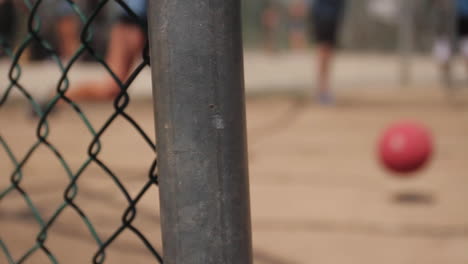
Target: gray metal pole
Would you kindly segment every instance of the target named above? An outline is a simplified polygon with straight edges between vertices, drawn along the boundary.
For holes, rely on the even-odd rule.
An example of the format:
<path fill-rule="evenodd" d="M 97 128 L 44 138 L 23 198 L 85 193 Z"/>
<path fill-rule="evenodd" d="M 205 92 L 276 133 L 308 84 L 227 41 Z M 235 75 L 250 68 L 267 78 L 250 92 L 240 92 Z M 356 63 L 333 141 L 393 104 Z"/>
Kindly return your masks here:
<path fill-rule="evenodd" d="M 149 24 L 153 86 L 154 93 L 159 166 L 161 211 L 164 264 L 252 264 L 252 253 L 247 154 L 242 42 L 241 33 L 241 0 L 149 0 Z"/>
<path fill-rule="evenodd" d="M 414 0 L 400 0 L 400 9 L 399 42 L 400 64 L 400 81 L 401 85 L 407 85 L 411 82 L 412 68 L 412 55 L 414 43 L 414 31 L 413 14 Z"/>

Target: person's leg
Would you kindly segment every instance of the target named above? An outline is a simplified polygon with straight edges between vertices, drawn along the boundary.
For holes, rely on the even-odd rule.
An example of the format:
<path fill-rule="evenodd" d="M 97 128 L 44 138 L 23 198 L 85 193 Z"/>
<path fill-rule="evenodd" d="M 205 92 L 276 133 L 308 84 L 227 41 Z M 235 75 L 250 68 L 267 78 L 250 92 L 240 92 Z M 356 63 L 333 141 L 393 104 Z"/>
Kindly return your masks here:
<path fill-rule="evenodd" d="M 437 64 L 437 70 L 439 71 L 442 85 L 450 88 L 453 84 L 451 71 L 452 59 L 454 54 L 453 48 L 459 34 L 459 23 L 457 15 L 456 17 L 455 3 L 450 1 L 440 0 L 432 1 L 432 7 L 435 11 L 435 31 L 436 37 L 433 46 L 433 55 Z"/>
<path fill-rule="evenodd" d="M 114 26 L 112 30 L 106 62 L 121 82 L 125 82 L 136 58 L 140 55 L 145 43 L 146 38 L 142 30 L 136 25 L 123 24 L 122 23 Z M 120 87 L 116 81 L 108 74 L 104 80 L 85 83 L 77 87 L 73 87 L 67 92 L 66 96 L 72 100 L 76 101 L 83 100 L 108 100 L 114 98 L 120 91 Z"/>
<path fill-rule="evenodd" d="M 264 46 L 266 51 L 270 52 L 274 52 L 276 50 L 275 39 L 275 34 L 278 22 L 278 16 L 276 8 L 277 7 L 273 5 L 269 5 L 264 11 L 263 10 L 261 22 L 262 21 L 263 36 L 263 40 Z"/>
<path fill-rule="evenodd" d="M 317 21 L 316 26 L 317 52 L 316 54 L 317 58 L 317 74 L 316 79 L 317 99 L 319 103 L 324 104 L 332 104 L 334 100 L 330 88 L 330 78 L 333 59 L 334 57 L 336 41 L 336 33 L 337 27 L 334 22 L 327 21 L 325 22 L 321 21 Z"/>
<path fill-rule="evenodd" d="M 325 0 L 315 2 L 316 4 L 312 12 L 315 31 L 315 39 L 317 43 L 317 98 L 319 103 L 327 105 L 329 104 L 333 104 L 334 100 L 330 90 L 330 79 L 332 64 L 337 43 L 337 37 L 343 16 L 344 8 L 344 1 L 339 1 L 329 2 Z M 335 12 L 330 12 L 331 9 Z"/>
<path fill-rule="evenodd" d="M 56 37 L 57 46 L 59 55 L 65 63 L 73 56 L 78 49 L 80 45 L 80 21 L 77 15 L 74 11 L 71 5 L 68 2 L 65 1 L 55 4 L 55 14 L 53 18 L 57 22 L 53 24 Z"/>
<path fill-rule="evenodd" d="M 300 0 L 297 0 L 291 4 L 289 8 L 289 42 L 290 48 L 295 49 L 302 49 L 306 48 L 307 44 L 306 35 L 305 37 L 306 31 L 305 19 L 307 15 L 307 8 L 305 2 Z"/>
<path fill-rule="evenodd" d="M 439 37 L 434 44 L 433 53 L 436 60 L 440 68 L 441 72 L 442 82 L 447 85 L 451 86 L 451 79 L 450 75 L 451 69 L 452 45 L 449 37 Z"/>
<path fill-rule="evenodd" d="M 305 30 L 303 30 L 303 27 L 297 26 L 291 26 L 295 28 L 291 28 L 289 36 L 289 40 L 290 46 L 293 50 L 302 50 L 306 48 L 307 46 L 307 41 L 305 35 Z"/>
<path fill-rule="evenodd" d="M 317 81 L 318 93 L 325 94 L 329 93 L 330 85 L 329 81 L 330 79 L 330 69 L 333 56 L 333 47 L 329 44 L 323 43 L 318 45 L 317 50 Z"/>
<path fill-rule="evenodd" d="M 458 34 L 460 39 L 459 44 L 459 46 L 460 52 L 463 57 L 467 71 L 468 73 L 468 16 L 460 16 L 458 20 Z"/>
<path fill-rule="evenodd" d="M 78 49 L 80 44 L 79 37 L 79 23 L 78 18 L 72 15 L 67 15 L 69 16 L 64 16 L 58 19 L 56 29 L 58 37 L 58 47 L 60 56 L 66 61 L 68 61 Z"/>

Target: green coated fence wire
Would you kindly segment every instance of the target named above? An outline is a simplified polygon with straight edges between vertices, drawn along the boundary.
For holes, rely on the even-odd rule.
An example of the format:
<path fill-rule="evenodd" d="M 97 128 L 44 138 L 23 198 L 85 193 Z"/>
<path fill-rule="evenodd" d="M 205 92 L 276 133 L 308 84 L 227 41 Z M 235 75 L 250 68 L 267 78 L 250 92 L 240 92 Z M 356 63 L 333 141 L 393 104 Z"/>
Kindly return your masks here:
<path fill-rule="evenodd" d="M 0 77 L 8 80 L 7 87 L 0 96 L 0 112 L 14 90 L 18 91 L 28 102 L 39 118 L 36 133 L 37 139 L 29 148 L 24 156 L 18 156 L 5 139 L 0 131 L 0 147 L 6 154 L 14 169 L 10 174 L 1 174 L 10 177 L 10 184 L 5 188 L 0 190 L 0 202 L 6 197 L 15 192 L 21 195 L 40 229 L 36 237 L 34 245 L 23 252 L 16 260 L 12 255 L 4 239 L 0 238 L 0 250 L 7 259 L 0 259 L 0 263 L 18 264 L 23 263 L 33 258 L 35 254 L 41 253 L 46 255 L 50 263 L 57 264 L 59 262 L 54 254 L 54 249 L 46 246 L 49 230 L 66 208 L 72 208 L 85 224 L 96 245 L 96 249 L 92 262 L 97 264 L 106 263 L 106 249 L 126 230 L 130 230 L 138 237 L 153 256 L 156 263 L 162 263 L 162 257 L 141 231 L 132 224 L 137 216 L 137 204 L 149 189 L 157 187 L 156 158 L 148 167 L 148 178 L 136 196 L 132 197 L 114 172 L 98 157 L 102 148 L 100 140 L 117 117 L 122 117 L 135 128 L 135 132 L 143 138 L 148 146 L 156 153 L 156 145 L 135 120 L 125 111 L 130 103 L 128 90 L 132 83 L 145 67 L 149 67 L 148 43 L 145 48 L 142 55 L 143 60 L 130 75 L 126 82 L 122 82 L 90 44 L 93 36 L 91 23 L 109 2 L 114 2 L 118 4 L 136 21 L 140 21 L 141 25 L 146 26 L 123 0 L 98 0 L 93 5 L 93 10 L 88 17 L 82 11 L 78 5 L 71 0 L 61 0 L 68 4 L 84 26 L 81 33 L 81 45 L 67 64 L 63 64 L 53 46 L 40 35 L 41 21 L 38 11 L 41 6 L 49 4 L 44 0 L 23 0 L 28 14 L 27 34 L 15 50 L 10 47 L 0 35 L 0 51 L 11 59 L 11 65 L 7 76 Z M 66 96 L 66 92 L 69 87 L 68 73 L 76 62 L 85 53 L 90 54 L 96 62 L 103 66 L 119 86 L 120 90 L 113 103 L 114 110 L 102 127 L 94 128 L 87 117 L 76 103 Z M 93 224 L 86 214 L 74 201 L 79 194 L 78 180 L 90 164 L 96 164 L 109 176 L 124 196 L 128 205 L 122 215 L 120 226 L 107 238 L 101 237 Z M 44 218 L 22 185 L 24 179 L 23 168 L 41 145 L 47 147 L 59 161 L 70 181 L 64 191 L 64 197 L 63 201 L 48 220 Z M 60 100 L 65 101 L 76 113 L 87 128 L 88 133 L 92 136 L 92 140 L 88 147 L 87 158 L 75 173 L 57 148 L 48 139 L 50 128 L 47 119 Z M 23 75 L 21 66 L 19 62 L 27 49 L 34 42 L 39 44 L 62 72 L 57 84 L 56 93 L 45 108 L 41 107 L 21 81 Z"/>

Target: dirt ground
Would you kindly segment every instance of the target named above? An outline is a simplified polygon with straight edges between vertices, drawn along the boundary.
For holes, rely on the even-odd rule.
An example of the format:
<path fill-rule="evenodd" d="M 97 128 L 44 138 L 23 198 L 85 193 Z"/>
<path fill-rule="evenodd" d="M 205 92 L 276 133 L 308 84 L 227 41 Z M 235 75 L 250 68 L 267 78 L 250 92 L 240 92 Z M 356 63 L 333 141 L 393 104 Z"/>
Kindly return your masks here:
<path fill-rule="evenodd" d="M 447 99 L 439 90 L 419 91 L 415 92 L 394 90 L 372 94 L 355 93 L 341 94 L 335 107 L 321 107 L 313 104 L 306 98 L 283 96 L 253 97 L 247 101 L 254 251 L 256 264 L 342 264 L 347 263 L 378 264 L 438 264 L 442 263 L 459 264 L 468 263 L 468 193 L 466 189 L 468 185 L 468 102 L 466 94 L 454 102 Z M 425 124 L 432 130 L 437 152 L 428 167 L 409 179 L 396 178 L 381 168 L 376 159 L 376 143 L 383 129 L 391 123 L 402 119 L 416 120 Z M 145 183 L 154 154 L 144 141 L 125 120 L 119 117 L 102 137 L 102 149 L 99 157 L 121 180 L 131 195 L 135 196 Z M 94 162 L 84 172 L 77 183 L 79 188 L 75 202 L 91 220 L 99 235 L 105 240 L 121 225 L 121 218 L 127 202 L 110 177 Z M 69 182 L 66 172 L 50 150 L 41 145 L 24 167 L 21 187 L 28 193 L 44 219 L 49 219 L 63 200 L 63 192 Z M 45 245 L 61 263 L 74 264 L 90 263 L 98 247 L 75 210 L 67 206 L 49 230 Z M 19 191 L 13 191 L 0 201 L 0 236 L 15 260 L 34 245 L 39 228 Z M 50 119 L 51 134 L 48 139 L 60 152 L 74 173 L 86 159 L 91 136 L 77 115 L 69 109 L 63 109 Z M 11 103 L 0 109 L 0 134 L 19 160 L 35 141 L 35 123 L 30 120 L 23 104 Z M 107 263 L 157 263 L 144 245 L 131 231 L 125 230 L 107 250 Z M 140 201 L 134 226 L 140 229 L 157 249 L 161 249 L 159 225 L 157 189 L 152 187 Z M 151 102 L 134 101 L 127 111 L 139 122 L 150 137 L 154 139 Z M 96 129 L 100 128 L 112 111 L 111 105 L 84 105 L 85 112 Z M 3 148 L 0 152 L 0 191 L 8 186 L 13 167 Z M 44 253 L 39 249 L 26 263 L 49 263 Z M 8 263 L 5 255 L 0 249 L 0 263 Z"/>

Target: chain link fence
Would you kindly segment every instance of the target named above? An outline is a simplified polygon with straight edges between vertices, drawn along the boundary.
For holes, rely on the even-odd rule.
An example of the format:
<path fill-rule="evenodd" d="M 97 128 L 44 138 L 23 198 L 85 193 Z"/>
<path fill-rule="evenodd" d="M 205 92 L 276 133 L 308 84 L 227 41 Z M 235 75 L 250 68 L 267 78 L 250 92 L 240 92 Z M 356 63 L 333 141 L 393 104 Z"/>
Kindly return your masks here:
<path fill-rule="evenodd" d="M 7 242 L 16 239 L 9 237 L 0 237 L 0 263 L 33 263 L 39 252 L 45 254 L 50 263 L 67 263 L 58 259 L 54 248 L 48 246 L 50 231 L 66 209 L 72 209 L 85 225 L 95 244 L 95 249 L 92 263 L 106 263 L 106 250 L 126 231 L 132 232 L 139 238 L 146 249 L 153 257 L 156 263 L 162 263 L 161 255 L 152 243 L 133 223 L 138 218 L 137 206 L 146 193 L 158 185 L 156 153 L 155 143 L 133 117 L 126 111 L 131 101 L 128 92 L 140 72 L 149 66 L 148 44 L 144 47 L 140 61 L 126 80 L 121 80 L 113 71 L 104 58 L 103 53 L 92 45 L 96 35 L 102 35 L 102 31 L 96 32 L 94 22 L 111 4 L 115 4 L 124 11 L 129 18 L 146 30 L 146 23 L 129 7 L 129 1 L 115 0 L 88 1 L 86 9 L 71 0 L 54 1 L 40 0 L 26 0 L 22 1 L 6 1 L 10 9 L 14 4 L 14 11 L 27 18 L 24 24 L 26 30 L 16 47 L 12 43 L 11 36 L 0 36 L 1 53 L 12 62 L 7 76 L 1 76 L 0 111 L 4 110 L 13 91 L 19 92 L 39 118 L 35 120 L 36 139 L 23 156 L 13 147 L 12 140 L 22 139 L 7 139 L 0 130 L 0 149 L 7 154 L 8 160 L 3 160 L 2 163 L 10 162 L 14 170 L 5 172 L 5 165 L 1 170 L 2 177 L 9 177 L 9 184 L 0 186 L 0 202 L 4 204 L 6 198 L 20 194 L 39 229 L 33 247 L 21 249 L 21 253 L 13 254 Z M 132 196 L 122 182 L 118 174 L 100 156 L 103 147 L 102 138 L 109 128 L 118 118 L 123 119 L 135 129 L 137 135 L 143 139 L 147 146 L 154 154 L 154 161 L 147 165 L 147 176 L 137 194 Z M 101 127 L 93 126 L 89 118 L 82 109 L 82 106 L 66 95 L 70 87 L 69 72 L 84 55 L 101 65 L 118 85 L 120 91 L 113 100 L 113 111 Z M 80 195 L 80 185 L 78 181 L 82 180 L 84 173 L 91 165 L 96 165 L 108 175 L 126 201 L 126 209 L 121 212 L 121 224 L 110 236 L 103 236 L 86 212 L 75 201 Z M 30 175 L 24 169 L 30 160 L 37 155 L 40 147 L 46 147 L 60 163 L 68 178 L 68 185 L 63 191 L 63 200 L 51 217 L 45 217 L 24 185 Z M 50 123 L 52 113 L 59 107 L 68 106 L 78 115 L 92 139 L 88 144 L 87 157 L 78 169 L 74 170 L 64 157 L 61 149 L 49 140 L 50 133 L 55 129 Z M 64 62 L 59 55 L 57 47 L 44 34 L 45 21 L 42 10 L 49 11 L 60 6 L 69 9 L 81 23 L 80 45 L 68 62 Z M 45 105 L 31 95 L 30 91 L 35 88 L 23 85 L 23 80 L 29 77 L 24 74 L 22 61 L 33 46 L 38 46 L 49 60 L 53 61 L 62 74 L 56 82 L 55 91 Z M 14 121 L 2 120 L 2 127 Z"/>

